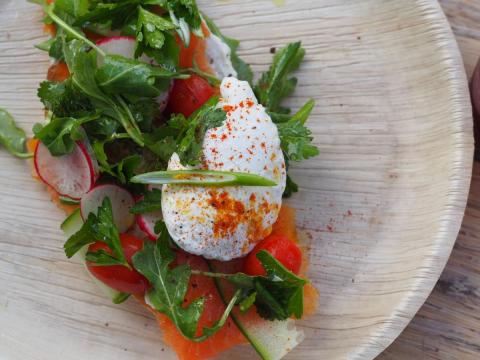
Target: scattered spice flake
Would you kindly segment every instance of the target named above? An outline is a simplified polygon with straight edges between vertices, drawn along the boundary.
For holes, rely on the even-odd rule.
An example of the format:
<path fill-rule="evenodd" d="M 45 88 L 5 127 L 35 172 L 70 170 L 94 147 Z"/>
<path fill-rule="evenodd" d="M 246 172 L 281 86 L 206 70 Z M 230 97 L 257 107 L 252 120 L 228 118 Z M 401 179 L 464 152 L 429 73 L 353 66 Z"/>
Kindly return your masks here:
<path fill-rule="evenodd" d="M 330 224 L 327 225 L 327 229 L 329 232 L 333 232 L 334 231 L 334 227 Z"/>
<path fill-rule="evenodd" d="M 227 139 L 228 137 L 224 132 L 221 136 L 221 140 L 223 141 Z"/>
<path fill-rule="evenodd" d="M 252 107 L 256 104 L 251 100 L 249 98 L 246 102 L 247 106 L 251 108 Z"/>
<path fill-rule="evenodd" d="M 223 108 L 224 111 L 228 113 L 235 111 L 236 107 L 231 105 L 224 105 Z"/>
<path fill-rule="evenodd" d="M 213 133 L 209 136 L 213 139 L 216 139 L 217 138 L 217 134 Z"/>

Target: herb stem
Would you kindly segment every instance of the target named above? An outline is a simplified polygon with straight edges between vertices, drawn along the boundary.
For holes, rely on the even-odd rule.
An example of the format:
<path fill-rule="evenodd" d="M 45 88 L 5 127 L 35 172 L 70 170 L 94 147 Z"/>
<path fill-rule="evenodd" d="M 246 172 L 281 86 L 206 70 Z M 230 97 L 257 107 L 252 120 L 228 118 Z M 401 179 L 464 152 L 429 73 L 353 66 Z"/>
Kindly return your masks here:
<path fill-rule="evenodd" d="M 128 107 L 120 96 L 116 94 L 115 98 L 123 109 L 118 108 L 114 102 L 113 107 L 116 112 L 118 116 L 118 119 L 126 131 L 135 142 L 142 147 L 144 146 L 144 141 L 143 141 L 141 133 L 135 125 L 134 126 L 135 121 L 132 122 L 131 119 L 125 117 L 124 112 L 127 112 L 127 116 L 130 117 L 131 113 L 128 108 Z"/>
<path fill-rule="evenodd" d="M 123 139 L 129 139 L 132 137 L 127 133 L 115 133 L 113 134 L 112 134 L 109 140 L 110 141 L 118 140 Z"/>
<path fill-rule="evenodd" d="M 24 153 L 14 152 L 13 155 L 21 159 L 28 159 L 33 157 L 34 155 L 34 153 L 28 152 L 29 153 Z"/>
<path fill-rule="evenodd" d="M 231 311 L 230 316 L 237 327 L 242 334 L 250 343 L 259 356 L 264 360 L 271 360 L 270 356 L 260 344 L 252 337 L 244 326 L 235 314 Z M 225 305 L 227 304 L 226 297 L 218 277 L 213 277 L 213 279 L 215 286 L 222 301 Z M 210 261 L 206 260 L 208 266 L 211 274 L 215 274 L 214 271 L 215 271 L 214 267 Z"/>
<path fill-rule="evenodd" d="M 216 332 L 221 329 L 227 320 L 230 315 L 232 315 L 232 310 L 234 306 L 239 298 L 241 293 L 241 290 L 237 290 L 232 298 L 229 303 L 225 302 L 226 308 L 222 316 L 218 321 L 217 324 L 219 324 L 218 329 L 214 331 Z M 211 332 L 210 334 L 204 334 L 201 336 L 191 339 L 195 342 L 202 342 L 206 340 L 210 337 L 212 336 Z"/>
<path fill-rule="evenodd" d="M 87 38 L 82 35 L 56 15 L 53 10 L 55 6 L 46 7 L 45 11 L 48 16 L 59 26 L 72 36 L 79 40 L 83 41 L 91 47 L 99 54 L 103 57 L 105 57 L 106 53 L 94 43 Z"/>
<path fill-rule="evenodd" d="M 218 86 L 221 84 L 221 80 L 219 79 L 215 76 L 207 73 L 201 70 L 195 60 L 193 60 L 193 67 L 191 68 L 186 69 L 186 71 L 194 73 L 204 78 L 213 86 Z"/>

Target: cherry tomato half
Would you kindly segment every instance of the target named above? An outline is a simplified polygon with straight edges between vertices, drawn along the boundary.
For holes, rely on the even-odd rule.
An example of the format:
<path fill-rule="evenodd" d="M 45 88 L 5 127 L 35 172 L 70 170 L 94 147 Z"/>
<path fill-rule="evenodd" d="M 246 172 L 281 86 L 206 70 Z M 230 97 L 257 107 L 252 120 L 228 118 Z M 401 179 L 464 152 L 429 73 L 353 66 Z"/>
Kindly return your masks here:
<path fill-rule="evenodd" d="M 70 75 L 70 73 L 67 64 L 63 62 L 59 62 L 50 66 L 48 70 L 47 76 L 47 80 L 55 82 L 62 82 L 66 80 Z"/>
<path fill-rule="evenodd" d="M 191 77 L 187 79 L 179 79 L 175 80 L 170 96 L 170 99 L 167 108 L 172 113 L 180 113 L 188 117 L 214 95 L 214 89 L 210 86 L 208 82 L 198 75 L 191 75 Z"/>
<path fill-rule="evenodd" d="M 110 287 L 118 291 L 133 294 L 140 294 L 145 292 L 149 289 L 149 284 L 148 280 L 134 269 L 129 269 L 125 266 L 118 265 L 108 266 L 97 266 L 87 261 L 87 266 L 92 275 Z M 132 266 L 132 256 L 137 252 L 143 248 L 143 241 L 129 234 L 121 234 L 120 237 L 122 247 L 128 263 Z M 100 250 L 104 250 L 108 253 L 111 253 L 110 248 L 102 242 L 97 242 L 89 246 L 89 252 L 94 252 Z"/>
<path fill-rule="evenodd" d="M 265 275 L 265 270 L 256 256 L 257 253 L 262 250 L 266 250 L 289 270 L 295 274 L 299 273 L 302 262 L 302 255 L 301 251 L 297 245 L 286 237 L 282 235 L 271 235 L 260 242 L 248 256 L 246 261 L 244 270 L 246 274 L 254 276 L 259 275 Z"/>

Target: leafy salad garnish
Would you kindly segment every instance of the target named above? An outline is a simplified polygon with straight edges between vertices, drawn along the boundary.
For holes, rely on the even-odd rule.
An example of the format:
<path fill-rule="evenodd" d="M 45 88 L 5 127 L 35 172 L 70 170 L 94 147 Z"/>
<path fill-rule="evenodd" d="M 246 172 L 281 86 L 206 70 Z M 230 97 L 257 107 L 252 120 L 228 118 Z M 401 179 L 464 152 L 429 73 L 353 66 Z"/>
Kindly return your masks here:
<path fill-rule="evenodd" d="M 268 252 L 262 250 L 256 255 L 266 272 L 266 276 L 251 276 L 243 273 L 229 274 L 192 270 L 188 264 L 171 266 L 177 256 L 171 246 L 173 242 L 164 223 L 160 220 L 155 229 L 159 235 L 156 242 L 145 241 L 143 249 L 135 254 L 132 258 L 133 267 L 148 279 L 152 287 L 146 295 L 147 303 L 156 310 L 168 316 L 175 324 L 183 336 L 193 341 L 200 342 L 215 334 L 225 323 L 234 306 L 238 306 L 241 311 L 245 312 L 254 305 L 262 318 L 269 320 L 284 320 L 292 316 L 300 319 L 303 314 L 303 288 L 308 282 L 288 270 Z M 121 248 L 118 230 L 115 225 L 110 200 L 106 196 L 96 214 L 91 213 L 79 231 L 72 235 L 65 244 L 65 254 L 70 258 L 86 246 L 99 241 L 107 245 L 111 253 L 101 250 L 86 253 L 86 260 L 97 266 L 120 265 L 130 267 Z M 196 336 L 198 322 L 204 310 L 204 298 L 193 299 L 186 307 L 184 303 L 189 281 L 192 275 L 196 275 L 225 280 L 234 286 L 235 290 L 234 294 L 228 302 L 223 316 L 211 327 L 204 328 L 201 336 Z M 137 212 L 151 211 L 149 207 L 140 207 Z"/>
<path fill-rule="evenodd" d="M 239 42 L 222 34 L 213 21 L 199 11 L 194 0 L 57 0 L 52 4 L 45 0 L 32 0 L 45 10 L 45 24 L 56 24 L 56 33 L 48 40 L 36 46 L 56 60 L 66 64 L 70 75 L 63 82 L 43 81 L 38 88 L 38 96 L 47 111 L 47 122 L 33 126 L 34 135 L 56 158 L 73 152 L 78 140 L 90 144 L 100 169 L 101 181 L 114 181 L 143 196 L 130 211 L 133 215 L 161 211 L 161 190 L 148 189 L 143 184 L 176 184 L 214 186 L 276 186 L 273 181 L 251 174 L 198 170 L 166 171 L 169 159 L 175 152 L 184 166 L 197 167 L 202 163 L 202 147 L 206 131 L 224 125 L 227 112 L 217 107 L 220 98 L 213 96 L 189 117 L 179 114 L 160 115 L 156 98 L 168 90 L 173 79 L 186 79 L 194 72 L 217 87 L 221 80 L 202 71 L 194 61 L 191 69 L 179 69 L 180 42 L 187 48 L 193 36 L 203 37 L 202 25 L 230 47 L 232 64 L 240 79 L 250 82 L 258 99 L 276 124 L 287 166 L 293 161 L 301 161 L 319 154 L 318 148 L 314 145 L 311 132 L 305 125 L 315 105 L 311 99 L 295 113 L 284 105 L 284 100 L 294 92 L 298 81 L 292 74 L 298 69 L 306 53 L 300 42 L 291 43 L 277 52 L 269 69 L 254 83 L 252 69 L 238 55 Z M 71 257 L 86 247 L 98 241 L 106 245 L 108 251 L 87 252 L 85 260 L 96 266 L 117 265 L 135 269 L 149 280 L 151 288 L 146 295 L 147 304 L 169 317 L 184 337 L 197 342 L 204 341 L 222 328 L 229 316 L 243 329 L 233 308 L 245 313 L 254 306 L 262 318 L 269 320 L 284 320 L 292 317 L 301 318 L 303 314 L 303 289 L 307 281 L 289 271 L 268 252 L 261 251 L 256 255 L 266 272 L 266 276 L 250 276 L 244 273 L 228 274 L 217 272 L 213 266 L 207 273 L 176 263 L 176 251 L 163 221 L 157 224 L 155 233 L 160 234 L 156 242 L 147 241 L 129 264 L 122 249 L 119 232 L 115 224 L 110 199 L 106 197 L 96 213 L 90 213 L 80 230 L 68 239 L 64 247 L 67 257 Z M 234 290 L 231 298 L 219 289 L 226 306 L 224 313 L 211 327 L 206 327 L 197 335 L 199 320 L 204 310 L 205 298 L 192 299 L 185 307 L 185 297 L 191 275 L 210 277 L 218 284 L 227 282 Z M 0 143 L 14 155 L 23 158 L 32 157 L 26 150 L 26 136 L 6 111 L 0 109 Z M 107 53 L 86 35 L 107 35 L 112 29 L 135 40 L 133 59 Z M 284 197 L 291 195 L 299 189 L 289 175 Z M 63 196 L 62 203 L 77 205 L 77 201 Z M 122 293 L 114 301 L 123 302 L 129 295 Z M 155 62 L 145 61 L 145 55 Z"/>

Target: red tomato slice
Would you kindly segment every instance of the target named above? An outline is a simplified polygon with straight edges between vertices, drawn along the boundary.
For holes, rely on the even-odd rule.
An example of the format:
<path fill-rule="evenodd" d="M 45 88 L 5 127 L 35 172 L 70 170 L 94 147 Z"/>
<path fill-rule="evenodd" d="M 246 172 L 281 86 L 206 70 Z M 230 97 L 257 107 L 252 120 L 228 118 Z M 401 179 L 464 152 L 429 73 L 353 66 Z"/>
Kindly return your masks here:
<path fill-rule="evenodd" d="M 265 275 L 265 270 L 256 256 L 257 253 L 262 250 L 266 250 L 289 270 L 297 275 L 300 270 L 302 262 L 302 254 L 300 248 L 286 237 L 282 235 L 271 235 L 260 242 L 248 256 L 244 268 L 245 273 L 253 276 L 260 275 Z"/>
<path fill-rule="evenodd" d="M 187 79 L 179 79 L 175 80 L 170 96 L 170 99 L 167 107 L 169 112 L 174 113 L 180 113 L 188 117 L 205 103 L 205 102 L 212 97 L 215 92 L 208 82 L 198 75 L 191 75 L 191 77 Z"/>
<path fill-rule="evenodd" d="M 139 294 L 143 293 L 149 288 L 149 284 L 148 280 L 134 269 L 128 269 L 127 267 L 119 265 L 109 266 L 97 266 L 87 261 L 87 266 L 92 275 L 110 287 L 118 291 L 133 294 Z M 132 266 L 132 256 L 137 252 L 143 248 L 143 241 L 129 234 L 121 234 L 120 237 L 122 247 L 128 263 Z M 89 252 L 93 252 L 101 250 L 111 253 L 110 248 L 102 242 L 96 242 L 89 247 Z"/>

